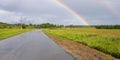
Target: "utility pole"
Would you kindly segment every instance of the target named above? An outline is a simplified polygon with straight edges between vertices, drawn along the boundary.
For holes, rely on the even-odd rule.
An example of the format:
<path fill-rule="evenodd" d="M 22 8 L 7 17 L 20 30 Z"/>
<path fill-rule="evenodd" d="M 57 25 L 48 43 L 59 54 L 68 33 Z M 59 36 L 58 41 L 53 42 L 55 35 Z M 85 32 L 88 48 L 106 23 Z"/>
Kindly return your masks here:
<path fill-rule="evenodd" d="M 20 16 L 20 20 L 21 30 L 23 29 L 22 26 L 22 16 Z"/>

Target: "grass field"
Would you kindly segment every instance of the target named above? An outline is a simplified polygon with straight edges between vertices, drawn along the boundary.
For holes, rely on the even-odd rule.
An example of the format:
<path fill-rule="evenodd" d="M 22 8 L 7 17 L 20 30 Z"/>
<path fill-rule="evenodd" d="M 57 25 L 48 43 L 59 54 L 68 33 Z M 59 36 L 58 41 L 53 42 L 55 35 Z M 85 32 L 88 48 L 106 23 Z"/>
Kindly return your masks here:
<path fill-rule="evenodd" d="M 107 29 L 102 29 L 88 28 L 64 28 L 60 29 L 48 29 L 44 30 L 44 32 L 50 35 L 58 38 L 62 40 L 69 40 L 78 42 L 88 46 L 92 48 L 96 49 L 105 53 L 113 56 L 117 58 L 120 58 L 120 46 L 119 48 L 120 44 L 120 30 L 118 29 L 109 29 L 105 30 Z"/>
<path fill-rule="evenodd" d="M 28 29 L 22 29 L 24 30 L 16 29 L 0 29 L 0 40 L 13 36 L 24 32 L 31 31 Z"/>

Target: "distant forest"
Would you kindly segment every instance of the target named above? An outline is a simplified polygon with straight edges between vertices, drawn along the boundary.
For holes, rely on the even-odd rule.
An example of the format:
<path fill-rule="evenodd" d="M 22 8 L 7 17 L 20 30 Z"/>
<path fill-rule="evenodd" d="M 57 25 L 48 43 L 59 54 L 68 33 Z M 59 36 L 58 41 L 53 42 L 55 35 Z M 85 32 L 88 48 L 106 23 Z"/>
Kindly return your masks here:
<path fill-rule="evenodd" d="M 66 26 L 62 25 L 58 25 L 49 23 L 37 24 L 11 24 L 0 22 L 0 29 L 9 29 L 16 28 L 29 29 L 34 29 L 47 28 L 60 28 L 64 27 L 71 28 L 87 28 L 92 27 L 98 29 L 120 29 L 120 25 L 93 25 L 89 26 L 81 25 L 68 25 Z"/>
<path fill-rule="evenodd" d="M 64 26 L 62 25 L 57 25 L 48 23 L 38 24 L 11 24 L 0 22 L 0 29 L 4 29 L 8 28 L 9 29 L 16 28 L 20 29 L 18 28 L 27 29 L 34 29 L 47 28 L 60 28 Z"/>
<path fill-rule="evenodd" d="M 81 28 L 79 27 L 84 28 L 88 28 L 92 27 L 98 29 L 120 29 L 120 25 L 93 25 L 89 26 L 81 25 L 69 25 L 65 27 L 76 28 Z"/>

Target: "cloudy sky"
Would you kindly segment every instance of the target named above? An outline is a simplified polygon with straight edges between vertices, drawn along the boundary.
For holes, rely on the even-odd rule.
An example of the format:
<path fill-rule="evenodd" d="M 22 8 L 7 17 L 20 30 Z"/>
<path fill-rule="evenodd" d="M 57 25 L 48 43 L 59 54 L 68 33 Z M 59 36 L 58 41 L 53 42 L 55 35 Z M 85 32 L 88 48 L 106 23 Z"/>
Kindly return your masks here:
<path fill-rule="evenodd" d="M 83 23 L 78 19 L 77 19 L 75 15 L 71 14 L 71 12 L 70 12 L 61 6 L 53 0 L 0 0 L 0 22 L 13 23 L 20 23 L 20 16 L 22 16 L 22 22 L 25 23 L 31 23 L 35 24 L 48 23 L 46 22 L 57 24 L 62 24 L 67 25 L 71 24 L 80 25 L 84 25 L 84 23 Z M 63 2 L 67 5 L 82 17 L 90 24 L 92 25 L 103 24 L 120 24 L 120 0 L 60 0 Z"/>

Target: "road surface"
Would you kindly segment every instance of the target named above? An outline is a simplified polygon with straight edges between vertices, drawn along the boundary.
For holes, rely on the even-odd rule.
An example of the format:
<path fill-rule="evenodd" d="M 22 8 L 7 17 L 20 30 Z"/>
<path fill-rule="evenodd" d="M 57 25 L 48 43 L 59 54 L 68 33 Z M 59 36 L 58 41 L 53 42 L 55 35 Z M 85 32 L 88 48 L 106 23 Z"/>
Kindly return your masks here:
<path fill-rule="evenodd" d="M 65 50 L 60 47 L 53 41 L 49 38 L 40 30 L 34 30 L 32 31 L 18 35 L 4 40 L 0 41 L 0 60 L 74 60 L 74 58 L 70 55 L 64 51 Z"/>

